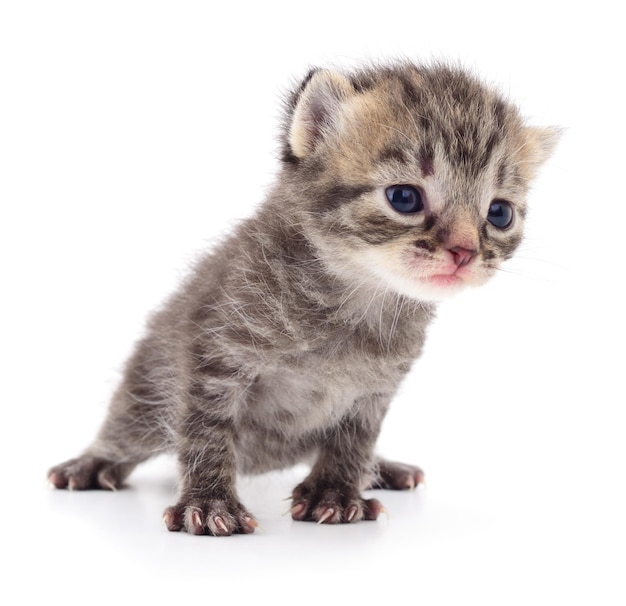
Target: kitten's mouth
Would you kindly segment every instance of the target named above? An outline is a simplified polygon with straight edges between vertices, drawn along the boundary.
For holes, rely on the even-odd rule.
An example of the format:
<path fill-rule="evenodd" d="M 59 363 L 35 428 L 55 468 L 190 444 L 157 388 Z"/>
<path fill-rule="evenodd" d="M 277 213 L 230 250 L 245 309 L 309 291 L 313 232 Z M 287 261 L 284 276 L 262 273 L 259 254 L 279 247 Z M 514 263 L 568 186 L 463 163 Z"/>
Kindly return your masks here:
<path fill-rule="evenodd" d="M 432 285 L 444 287 L 449 286 L 456 286 L 460 285 L 464 281 L 456 272 L 451 274 L 437 274 L 427 277 L 426 281 Z"/>
<path fill-rule="evenodd" d="M 452 289 L 456 290 L 460 287 L 473 282 L 474 263 L 455 263 L 455 258 L 440 260 L 422 256 L 411 250 L 412 254 L 408 264 L 414 279 L 429 287 L 440 288 L 446 290 Z M 470 257 L 469 261 L 473 261 Z"/>

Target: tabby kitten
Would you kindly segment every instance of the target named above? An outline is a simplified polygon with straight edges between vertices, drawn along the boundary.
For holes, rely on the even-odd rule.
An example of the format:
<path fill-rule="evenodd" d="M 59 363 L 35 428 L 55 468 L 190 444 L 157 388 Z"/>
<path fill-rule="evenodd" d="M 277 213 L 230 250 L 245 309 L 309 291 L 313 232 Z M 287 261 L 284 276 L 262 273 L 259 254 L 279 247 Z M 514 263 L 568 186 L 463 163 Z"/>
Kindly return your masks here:
<path fill-rule="evenodd" d="M 168 530 L 215 535 L 253 532 L 258 523 L 239 501 L 235 488 L 235 473 L 259 473 L 310 460 L 312 471 L 292 492 L 292 519 L 334 524 L 376 519 L 383 507 L 377 499 L 364 499 L 360 492 L 367 487 L 403 489 L 415 486 L 424 476 L 419 468 L 378 459 L 373 452 L 383 418 L 400 382 L 420 353 L 437 301 L 466 287 L 483 284 L 514 251 L 522 238 L 528 185 L 558 139 L 557 130 L 526 126 L 514 106 L 461 69 L 442 65 L 414 65 L 407 62 L 346 73 L 314 69 L 288 101 L 282 143 L 282 167 L 275 186 L 256 215 L 241 223 L 228 240 L 198 262 L 191 276 L 154 316 L 130 360 L 99 435 L 83 455 L 50 469 L 48 479 L 59 489 L 118 488 L 137 464 L 165 450 L 177 453 L 182 478 L 178 503 L 164 511 Z"/>

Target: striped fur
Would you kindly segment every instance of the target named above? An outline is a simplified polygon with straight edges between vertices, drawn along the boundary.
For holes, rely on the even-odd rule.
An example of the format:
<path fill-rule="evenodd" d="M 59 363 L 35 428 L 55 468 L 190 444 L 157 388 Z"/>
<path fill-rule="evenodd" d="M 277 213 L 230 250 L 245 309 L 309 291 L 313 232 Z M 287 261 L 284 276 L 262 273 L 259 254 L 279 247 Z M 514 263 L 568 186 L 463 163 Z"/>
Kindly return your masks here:
<path fill-rule="evenodd" d="M 52 469 L 48 477 L 57 488 L 113 488 L 121 485 L 135 465 L 160 452 L 175 451 L 181 467 L 180 501 L 164 513 L 168 528 L 202 534 L 252 533 L 257 523 L 238 500 L 234 486 L 236 472 L 258 473 L 310 460 L 312 473 L 293 493 L 292 517 L 331 523 L 375 519 L 381 509 L 379 501 L 362 499 L 359 491 L 369 485 L 405 489 L 422 478 L 418 468 L 378 461 L 373 453 L 381 422 L 398 385 L 420 353 L 436 301 L 464 287 L 484 283 L 513 252 L 522 238 L 528 185 L 556 139 L 555 130 L 526 127 L 515 106 L 462 70 L 444 65 L 422 66 L 403 63 L 362 69 L 350 74 L 314 69 L 287 101 L 282 144 L 282 168 L 273 190 L 255 216 L 244 222 L 218 247 L 199 260 L 185 283 L 150 320 L 146 334 L 130 360 L 99 435 L 82 456 Z M 417 188 L 423 197 L 425 211 L 409 215 L 395 211 L 384 196 L 386 187 L 404 184 Z M 486 221 L 491 201 L 508 200 L 516 216 L 510 228 L 500 230 Z M 470 261 L 455 265 L 460 249 Z"/>

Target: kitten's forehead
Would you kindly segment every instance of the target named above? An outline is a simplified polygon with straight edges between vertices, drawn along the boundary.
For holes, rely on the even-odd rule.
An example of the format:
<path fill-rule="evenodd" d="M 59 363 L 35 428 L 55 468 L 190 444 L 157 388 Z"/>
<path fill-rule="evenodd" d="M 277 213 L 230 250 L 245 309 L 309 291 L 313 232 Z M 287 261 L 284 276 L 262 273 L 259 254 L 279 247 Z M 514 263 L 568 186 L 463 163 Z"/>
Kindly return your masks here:
<path fill-rule="evenodd" d="M 354 87 L 363 91 L 354 117 L 367 126 L 369 142 L 376 140 L 378 160 L 383 162 L 391 160 L 407 163 L 417 163 L 423 176 L 431 175 L 443 162 L 462 174 L 466 178 L 476 178 L 492 164 L 501 164 L 502 150 L 508 139 L 513 138 L 521 123 L 517 110 L 496 93 L 463 71 L 446 68 L 429 69 L 408 66 L 400 68 L 358 74 L 353 77 Z M 372 130 L 380 131 L 372 138 Z"/>

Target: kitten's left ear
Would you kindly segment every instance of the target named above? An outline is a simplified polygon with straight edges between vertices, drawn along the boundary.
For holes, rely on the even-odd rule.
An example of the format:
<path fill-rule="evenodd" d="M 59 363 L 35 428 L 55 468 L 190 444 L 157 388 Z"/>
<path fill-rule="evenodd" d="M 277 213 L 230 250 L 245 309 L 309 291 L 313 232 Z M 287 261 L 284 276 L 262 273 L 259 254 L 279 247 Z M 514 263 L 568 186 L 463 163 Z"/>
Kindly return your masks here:
<path fill-rule="evenodd" d="M 354 88 L 348 79 L 340 73 L 328 70 L 314 70 L 304 82 L 297 98 L 288 129 L 288 142 L 292 152 L 297 158 L 304 158 L 315 150 L 325 136 L 338 128 L 342 105 L 355 92 Z"/>
<path fill-rule="evenodd" d="M 522 150 L 525 162 L 523 164 L 528 180 L 535 177 L 541 165 L 550 157 L 562 135 L 562 129 L 555 127 L 537 127 L 525 126 L 523 132 L 525 141 Z"/>

